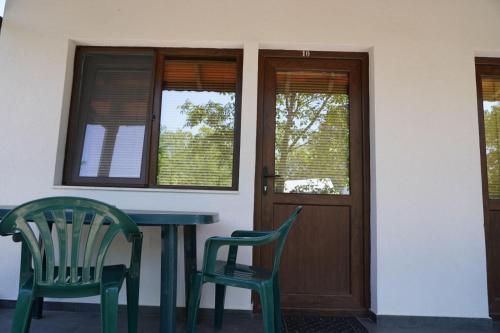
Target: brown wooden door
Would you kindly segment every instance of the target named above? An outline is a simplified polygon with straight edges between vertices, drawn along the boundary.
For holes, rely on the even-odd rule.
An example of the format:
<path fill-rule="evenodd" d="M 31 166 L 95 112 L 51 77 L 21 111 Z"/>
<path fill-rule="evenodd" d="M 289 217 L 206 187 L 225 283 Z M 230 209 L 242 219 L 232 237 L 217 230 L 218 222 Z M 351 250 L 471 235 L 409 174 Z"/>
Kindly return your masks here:
<path fill-rule="evenodd" d="M 297 52 L 291 51 L 261 51 L 260 58 L 258 137 L 258 151 L 256 177 L 256 229 L 263 230 L 276 229 L 297 205 L 303 205 L 304 209 L 289 236 L 283 255 L 280 271 L 282 305 L 283 309 L 344 313 L 358 313 L 367 311 L 369 306 L 369 294 L 368 165 L 367 55 L 358 53 Z M 271 266 L 273 247 L 266 247 L 255 251 L 256 264 Z"/>
<path fill-rule="evenodd" d="M 476 67 L 477 86 L 481 155 L 482 179 L 486 245 L 488 281 L 489 311 L 492 318 L 500 319 L 500 153 L 500 59 L 482 58 L 476 58 Z"/>

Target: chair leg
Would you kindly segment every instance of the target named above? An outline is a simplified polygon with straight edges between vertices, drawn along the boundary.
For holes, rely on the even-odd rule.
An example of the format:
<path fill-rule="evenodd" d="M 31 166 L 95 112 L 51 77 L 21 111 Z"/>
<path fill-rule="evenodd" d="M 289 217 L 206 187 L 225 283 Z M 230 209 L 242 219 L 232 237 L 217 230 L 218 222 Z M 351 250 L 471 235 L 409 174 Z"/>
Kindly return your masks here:
<path fill-rule="evenodd" d="M 32 310 L 32 317 L 36 319 L 42 319 L 43 317 L 43 312 L 44 298 L 42 297 L 38 297 L 34 299 Z"/>
<path fill-rule="evenodd" d="M 15 312 L 12 324 L 11 331 L 13 333 L 26 333 L 30 330 L 32 307 L 34 299 L 32 290 L 25 289 L 21 289 L 19 292 L 18 299 L 16 305 Z"/>
<path fill-rule="evenodd" d="M 201 296 L 202 278 L 202 274 L 198 272 L 192 275 L 192 284 L 190 294 L 189 306 L 187 310 L 188 312 L 188 316 L 186 332 L 191 333 L 195 333 L 196 331 L 197 318 L 198 314 L 200 300 Z"/>
<path fill-rule="evenodd" d="M 103 289 L 101 295 L 101 317 L 102 333 L 117 333 L 118 317 L 118 301 L 119 289 L 115 287 Z"/>
<path fill-rule="evenodd" d="M 282 313 L 280 303 L 280 295 L 279 280 L 277 276 L 276 276 L 274 280 L 273 286 L 274 306 L 275 325 L 275 329 L 276 333 L 281 333 L 282 331 L 282 324 L 283 326 L 282 319 Z"/>
<path fill-rule="evenodd" d="M 262 308 L 262 314 L 264 326 L 264 333 L 275 333 L 275 324 L 274 303 L 273 286 L 273 282 L 266 284 L 264 284 L 260 290 L 260 296 Z"/>
<path fill-rule="evenodd" d="M 215 328 L 220 329 L 222 326 L 223 318 L 224 306 L 226 290 L 226 286 L 221 284 L 216 284 L 215 307 L 215 319 L 214 324 Z"/>
<path fill-rule="evenodd" d="M 138 327 L 139 298 L 139 278 L 131 278 L 127 274 L 126 288 L 127 286 L 127 306 L 128 328 L 128 333 L 137 333 Z"/>

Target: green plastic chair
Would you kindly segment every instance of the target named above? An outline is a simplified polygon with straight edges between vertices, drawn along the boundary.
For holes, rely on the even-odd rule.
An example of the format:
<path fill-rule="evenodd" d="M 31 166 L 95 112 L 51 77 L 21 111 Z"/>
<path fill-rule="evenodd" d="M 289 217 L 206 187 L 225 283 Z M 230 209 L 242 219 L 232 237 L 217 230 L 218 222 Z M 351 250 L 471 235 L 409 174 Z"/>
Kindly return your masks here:
<path fill-rule="evenodd" d="M 125 278 L 127 289 L 128 331 L 137 332 L 140 266 L 142 240 L 142 235 L 135 223 L 122 211 L 104 203 L 88 199 L 69 197 L 54 197 L 31 201 L 12 210 L 0 221 L 0 235 L 11 235 L 23 242 L 21 258 L 20 283 L 19 293 L 11 329 L 12 333 L 24 333 L 29 331 L 32 305 L 36 297 L 71 298 L 101 295 L 101 316 L 102 332 L 117 332 L 118 295 Z M 133 245 L 129 269 L 124 265 L 103 266 L 109 246 L 120 231 L 126 240 Z M 82 226 L 90 223 L 88 237 L 83 237 Z M 110 225 L 100 238 L 103 225 Z M 39 232 L 40 241 L 35 237 L 34 229 Z M 57 230 L 52 237 L 52 224 Z M 67 227 L 69 223 L 73 223 L 71 232 Z M 59 254 L 56 263 L 56 250 Z"/>
<path fill-rule="evenodd" d="M 216 284 L 215 316 L 214 326 L 218 329 L 222 327 L 224 305 L 226 286 L 230 286 L 248 289 L 258 292 L 260 296 L 265 333 L 281 332 L 282 321 L 280 303 L 279 281 L 278 276 L 281 256 L 288 233 L 303 207 L 299 206 L 293 212 L 287 220 L 276 231 L 234 231 L 230 237 L 210 237 L 205 244 L 204 260 L 201 272 L 196 272 L 193 276 L 191 296 L 189 302 L 187 332 L 195 332 L 202 287 L 203 283 L 210 282 Z M 260 246 L 276 242 L 274 260 L 272 270 L 249 266 L 236 263 L 238 246 Z M 228 261 L 216 260 L 218 251 L 223 246 L 229 246 Z"/>

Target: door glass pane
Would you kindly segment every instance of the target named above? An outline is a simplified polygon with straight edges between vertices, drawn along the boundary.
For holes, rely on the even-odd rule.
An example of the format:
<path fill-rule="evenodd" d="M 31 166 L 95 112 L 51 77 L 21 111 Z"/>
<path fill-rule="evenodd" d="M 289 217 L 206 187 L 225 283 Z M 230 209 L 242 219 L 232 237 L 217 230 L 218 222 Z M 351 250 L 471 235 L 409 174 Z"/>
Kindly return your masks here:
<path fill-rule="evenodd" d="M 276 86 L 275 173 L 280 176 L 274 179 L 274 190 L 278 193 L 297 193 L 350 195 L 349 167 L 349 76 L 345 73 L 309 71 L 277 71 L 276 76 Z"/>
<path fill-rule="evenodd" d="M 165 60 L 164 84 L 162 96 L 161 125 L 158 154 L 158 161 L 157 184 L 176 186 L 231 188 L 233 183 L 237 78 L 237 60 Z"/>
<path fill-rule="evenodd" d="M 484 122 L 486 145 L 486 153 L 489 195 L 490 199 L 500 199 L 500 144 L 499 140 L 500 134 L 500 77 L 482 77 L 482 93 L 484 116 Z"/>

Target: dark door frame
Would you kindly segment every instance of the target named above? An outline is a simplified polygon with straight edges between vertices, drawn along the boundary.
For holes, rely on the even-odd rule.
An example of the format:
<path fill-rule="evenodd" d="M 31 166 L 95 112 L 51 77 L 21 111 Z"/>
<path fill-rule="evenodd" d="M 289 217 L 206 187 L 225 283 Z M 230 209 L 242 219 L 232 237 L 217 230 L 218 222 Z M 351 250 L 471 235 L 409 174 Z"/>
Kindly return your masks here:
<path fill-rule="evenodd" d="M 479 129 L 480 153 L 483 203 L 484 225 L 485 237 L 487 276 L 488 302 L 490 317 L 496 320 L 500 319 L 500 313 L 498 310 L 498 301 L 495 302 L 496 295 L 493 292 L 493 283 L 499 283 L 494 281 L 493 267 L 494 267 L 492 246 L 493 240 L 490 240 L 491 232 L 491 220 L 490 216 L 491 212 L 500 211 L 500 199 L 489 199 L 486 147 L 486 146 L 483 101 L 481 75 L 486 74 L 493 74 L 494 71 L 500 74 L 500 58 L 495 58 L 475 57 L 476 73 L 476 79 L 477 101 Z"/>
<path fill-rule="evenodd" d="M 340 59 L 358 60 L 361 65 L 362 127 L 363 191 L 363 242 L 364 270 L 363 270 L 365 313 L 356 313 L 355 315 L 369 314 L 371 303 L 370 274 L 371 267 L 370 208 L 370 149 L 369 116 L 369 55 L 365 52 L 341 52 L 307 51 L 271 50 L 259 50 L 258 93 L 256 152 L 255 183 L 254 220 L 254 230 L 261 230 L 262 184 L 263 149 L 264 109 L 264 60 L 267 58 L 290 58 L 329 59 L 333 60 Z M 260 248 L 256 246 L 253 250 L 253 264 L 257 266 L 262 265 L 262 260 Z M 253 295 L 254 312 L 260 308 L 257 297 Z"/>

